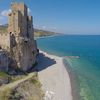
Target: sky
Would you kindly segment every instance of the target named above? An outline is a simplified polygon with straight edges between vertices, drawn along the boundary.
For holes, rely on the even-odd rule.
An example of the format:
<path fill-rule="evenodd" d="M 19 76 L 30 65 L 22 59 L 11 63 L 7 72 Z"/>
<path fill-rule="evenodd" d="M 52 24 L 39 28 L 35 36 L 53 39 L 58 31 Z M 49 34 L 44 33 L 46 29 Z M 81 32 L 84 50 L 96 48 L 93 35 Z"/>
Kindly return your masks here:
<path fill-rule="evenodd" d="M 30 8 L 28 9 L 29 13 L 33 16 L 33 23 L 35 28 L 44 29 L 44 30 L 48 30 L 60 33 L 73 34 L 99 34 L 100 36 L 100 0 L 0 0 L 0 25 L 5 24 L 9 21 L 7 21 L 7 15 L 9 11 L 10 13 L 10 5 L 12 1 L 21 2 L 25 2 L 25 4 Z"/>

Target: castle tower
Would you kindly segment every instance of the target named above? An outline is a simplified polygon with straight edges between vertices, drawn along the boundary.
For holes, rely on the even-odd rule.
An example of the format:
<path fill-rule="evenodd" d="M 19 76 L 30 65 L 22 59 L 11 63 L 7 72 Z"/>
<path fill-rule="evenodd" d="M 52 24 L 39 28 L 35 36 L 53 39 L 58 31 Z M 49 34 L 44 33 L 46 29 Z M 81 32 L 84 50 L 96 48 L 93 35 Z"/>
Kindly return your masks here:
<path fill-rule="evenodd" d="M 18 3 L 20 4 L 16 3 L 12 3 L 11 5 L 11 9 L 12 11 L 9 15 L 9 23 L 8 32 L 11 33 L 12 32 L 13 33 L 17 33 L 18 36 L 18 34 L 25 37 L 26 37 L 27 33 L 27 22 L 28 24 L 27 19 L 27 15 L 28 17 L 27 10 L 27 6 L 23 3 Z"/>
<path fill-rule="evenodd" d="M 16 64 L 14 65 L 21 69 L 25 71 L 28 69 L 29 69 L 33 66 L 31 65 L 34 64 L 36 60 L 37 49 L 36 42 L 34 39 L 33 30 L 33 21 L 32 16 L 30 16 L 28 15 L 27 6 L 23 3 L 12 3 L 11 6 L 11 10 L 12 10 L 10 14 L 9 15 L 8 33 L 10 34 L 11 42 L 10 40 L 11 50 L 11 54 Z"/>

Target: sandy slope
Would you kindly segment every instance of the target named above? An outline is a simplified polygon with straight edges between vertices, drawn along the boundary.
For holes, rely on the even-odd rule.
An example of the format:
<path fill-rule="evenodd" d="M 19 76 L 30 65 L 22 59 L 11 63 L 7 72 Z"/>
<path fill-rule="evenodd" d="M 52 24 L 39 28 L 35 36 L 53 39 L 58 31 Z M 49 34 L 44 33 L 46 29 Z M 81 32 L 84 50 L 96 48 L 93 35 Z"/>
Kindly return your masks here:
<path fill-rule="evenodd" d="M 45 92 L 45 100 L 72 100 L 71 86 L 70 81 L 69 75 L 64 66 L 62 60 L 62 58 L 52 55 L 46 53 L 42 51 L 40 51 L 39 59 L 38 70 L 39 79 L 41 82 L 43 86 L 44 87 L 42 87 Z"/>

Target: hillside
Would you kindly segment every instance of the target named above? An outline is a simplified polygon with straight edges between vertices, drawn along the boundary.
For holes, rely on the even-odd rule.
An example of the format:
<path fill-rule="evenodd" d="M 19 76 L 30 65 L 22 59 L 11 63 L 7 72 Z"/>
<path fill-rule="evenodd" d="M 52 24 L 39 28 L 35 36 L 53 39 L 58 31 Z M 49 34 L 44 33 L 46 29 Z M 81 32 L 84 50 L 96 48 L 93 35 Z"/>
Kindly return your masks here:
<path fill-rule="evenodd" d="M 49 31 L 42 30 L 38 29 L 34 29 L 34 36 L 37 37 L 47 36 L 56 35 L 57 33 Z M 6 33 L 7 33 L 7 29 L 8 25 L 6 23 L 5 25 L 1 25 L 0 28 L 0 33 L 3 33 L 1 34 Z"/>
<path fill-rule="evenodd" d="M 36 29 L 34 29 L 34 33 L 35 37 L 39 37 L 46 36 L 56 35 L 57 33 L 49 31 L 42 30 Z"/>

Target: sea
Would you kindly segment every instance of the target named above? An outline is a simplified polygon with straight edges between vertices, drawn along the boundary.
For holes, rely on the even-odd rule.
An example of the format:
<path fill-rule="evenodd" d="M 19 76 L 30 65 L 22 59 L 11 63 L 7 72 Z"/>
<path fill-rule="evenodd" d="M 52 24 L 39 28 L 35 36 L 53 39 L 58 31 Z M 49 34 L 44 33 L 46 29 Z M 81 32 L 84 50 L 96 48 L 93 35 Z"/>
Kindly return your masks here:
<path fill-rule="evenodd" d="M 76 80 L 78 85 L 80 97 L 81 97 L 80 100 L 100 100 L 100 35 L 59 35 L 57 36 L 41 38 L 38 38 L 37 40 L 38 48 L 42 50 L 51 54 L 58 55 L 56 56 L 64 57 L 65 61 L 69 63 L 70 67 L 75 74 L 76 72 Z M 75 57 L 70 57 L 73 56 Z M 77 58 L 78 57 L 80 58 Z"/>

